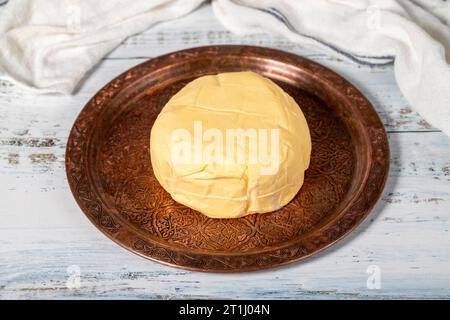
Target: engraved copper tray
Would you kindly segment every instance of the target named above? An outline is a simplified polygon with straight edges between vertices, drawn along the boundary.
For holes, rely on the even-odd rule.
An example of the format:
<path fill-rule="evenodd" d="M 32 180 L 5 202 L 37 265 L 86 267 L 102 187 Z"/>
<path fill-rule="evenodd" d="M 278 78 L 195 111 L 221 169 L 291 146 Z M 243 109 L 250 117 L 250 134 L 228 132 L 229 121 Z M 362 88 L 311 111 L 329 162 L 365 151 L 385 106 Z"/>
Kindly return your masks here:
<path fill-rule="evenodd" d="M 77 118 L 69 137 L 66 155 L 66 167 L 69 184 L 78 204 L 93 224 L 110 238 L 127 249 L 139 255 L 168 265 L 196 270 L 225 272 L 257 270 L 282 265 L 303 259 L 331 245 L 355 228 L 367 215 L 381 194 L 388 173 L 389 151 L 386 133 L 375 110 L 369 102 L 354 86 L 332 71 L 305 58 L 272 49 L 246 46 L 210 46 L 180 51 L 152 59 L 131 69 L 110 82 L 91 99 Z M 312 135 L 312 158 L 302 189 L 289 204 L 274 213 L 256 214 L 237 219 L 211 219 L 174 201 L 159 184 L 153 174 L 149 156 L 149 135 L 154 120 L 169 98 L 190 81 L 202 75 L 241 70 L 252 70 L 274 80 L 298 102 L 306 116 Z"/>

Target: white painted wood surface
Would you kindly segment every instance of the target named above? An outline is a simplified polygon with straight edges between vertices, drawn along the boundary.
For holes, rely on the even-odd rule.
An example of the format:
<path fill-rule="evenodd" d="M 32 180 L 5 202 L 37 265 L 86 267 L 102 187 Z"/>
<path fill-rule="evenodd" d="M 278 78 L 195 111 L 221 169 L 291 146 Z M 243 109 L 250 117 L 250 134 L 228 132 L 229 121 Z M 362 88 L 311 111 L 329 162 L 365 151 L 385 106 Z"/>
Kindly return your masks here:
<path fill-rule="evenodd" d="M 133 36 L 106 58 L 90 75 L 74 96 L 40 95 L 14 85 L 7 81 L 0 81 L 0 298 L 143 298 L 147 299 L 196 298 L 300 299 L 323 298 L 450 298 L 450 138 L 428 124 L 410 108 L 397 88 L 391 66 L 370 68 L 302 48 L 283 39 L 267 35 L 238 37 L 225 30 L 214 18 L 209 6 L 203 6 L 200 10 L 179 20 L 162 24 L 142 34 Z M 368 218 L 347 238 L 320 254 L 303 262 L 277 269 L 253 273 L 231 274 L 211 274 L 185 271 L 160 265 L 138 257 L 110 241 L 91 225 L 77 206 L 69 190 L 64 171 L 64 153 L 69 130 L 78 113 L 90 97 L 109 80 L 131 67 L 149 58 L 172 51 L 201 45 L 230 43 L 259 45 L 277 48 L 305 56 L 327 66 L 340 73 L 359 87 L 375 105 L 388 131 L 391 150 L 391 169 L 388 182 L 381 200 Z M 367 267 L 377 265 L 381 271 L 381 289 L 367 289 Z M 65 285 L 69 275 L 67 267 L 77 265 L 81 272 L 81 286 L 72 290 Z"/>

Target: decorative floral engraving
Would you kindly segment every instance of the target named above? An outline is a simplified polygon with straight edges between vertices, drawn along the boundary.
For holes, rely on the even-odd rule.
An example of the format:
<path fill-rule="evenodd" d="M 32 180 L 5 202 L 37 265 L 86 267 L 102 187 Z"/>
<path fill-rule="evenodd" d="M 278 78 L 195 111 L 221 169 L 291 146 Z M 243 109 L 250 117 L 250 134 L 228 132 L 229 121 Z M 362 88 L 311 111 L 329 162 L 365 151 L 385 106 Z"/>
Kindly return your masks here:
<path fill-rule="evenodd" d="M 283 264 L 303 258 L 325 247 L 343 236 L 363 219 L 378 198 L 387 175 L 389 155 L 386 134 L 373 108 L 357 89 L 333 72 L 313 62 L 296 56 L 270 49 L 239 46 L 214 46 L 181 51 L 151 60 L 128 71 L 108 84 L 89 102 L 76 121 L 68 141 L 66 165 L 69 183 L 80 206 L 93 223 L 117 242 L 146 257 L 169 264 L 198 270 L 213 271 L 231 271 L 254 270 Z M 238 219 L 211 219 L 174 201 L 159 184 L 153 174 L 149 152 L 150 129 L 159 112 L 169 98 L 192 79 L 201 75 L 242 69 L 253 70 L 275 79 L 300 105 L 307 119 L 313 142 L 312 158 L 302 189 L 288 205 L 273 213 L 257 214 Z M 272 68 L 275 61 L 284 63 L 286 69 Z"/>

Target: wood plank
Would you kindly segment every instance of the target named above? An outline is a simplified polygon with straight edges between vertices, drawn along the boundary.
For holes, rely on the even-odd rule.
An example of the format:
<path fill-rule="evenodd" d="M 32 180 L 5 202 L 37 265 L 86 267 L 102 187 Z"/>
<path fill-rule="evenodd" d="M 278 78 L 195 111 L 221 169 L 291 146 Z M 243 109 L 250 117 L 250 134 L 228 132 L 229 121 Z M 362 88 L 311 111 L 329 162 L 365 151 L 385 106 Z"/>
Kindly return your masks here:
<path fill-rule="evenodd" d="M 163 266 L 136 256 L 108 240 L 88 222 L 74 202 L 65 180 L 62 144 L 47 147 L 21 146 L 2 147 L 0 178 L 10 187 L 1 194 L 7 201 L 0 209 L 0 298 L 56 298 L 60 297 L 117 298 L 283 298 L 323 298 L 450 297 L 450 257 L 447 252 L 450 242 L 450 183 L 450 140 L 443 133 L 431 132 L 427 133 L 390 133 L 392 156 L 391 173 L 383 196 L 371 215 L 350 236 L 318 256 L 301 263 L 275 270 L 254 273 L 225 275 L 196 273 Z M 382 289 L 370 290 L 366 288 L 367 268 L 370 264 L 380 266 L 382 274 Z M 65 284 L 68 276 L 66 268 L 71 265 L 78 265 L 81 269 L 82 287 L 76 290 L 66 289 Z M 4 155 L 13 151 L 19 154 L 18 161 L 7 162 Z M 56 159 L 52 157 L 32 157 L 36 152 L 55 155 Z"/>

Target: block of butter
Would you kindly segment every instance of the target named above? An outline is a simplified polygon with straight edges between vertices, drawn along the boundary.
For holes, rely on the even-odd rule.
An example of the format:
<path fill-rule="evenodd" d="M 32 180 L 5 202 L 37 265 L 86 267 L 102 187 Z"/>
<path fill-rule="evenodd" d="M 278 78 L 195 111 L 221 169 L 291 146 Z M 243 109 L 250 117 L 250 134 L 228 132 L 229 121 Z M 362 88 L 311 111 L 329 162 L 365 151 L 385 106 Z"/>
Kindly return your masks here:
<path fill-rule="evenodd" d="M 269 79 L 252 72 L 231 72 L 200 77 L 189 83 L 170 99 L 159 114 L 151 130 L 150 144 L 151 162 L 155 176 L 162 186 L 175 200 L 212 218 L 238 218 L 249 214 L 270 212 L 278 209 L 290 202 L 302 186 L 305 172 L 309 165 L 311 150 L 311 138 L 306 120 L 296 101 Z"/>

